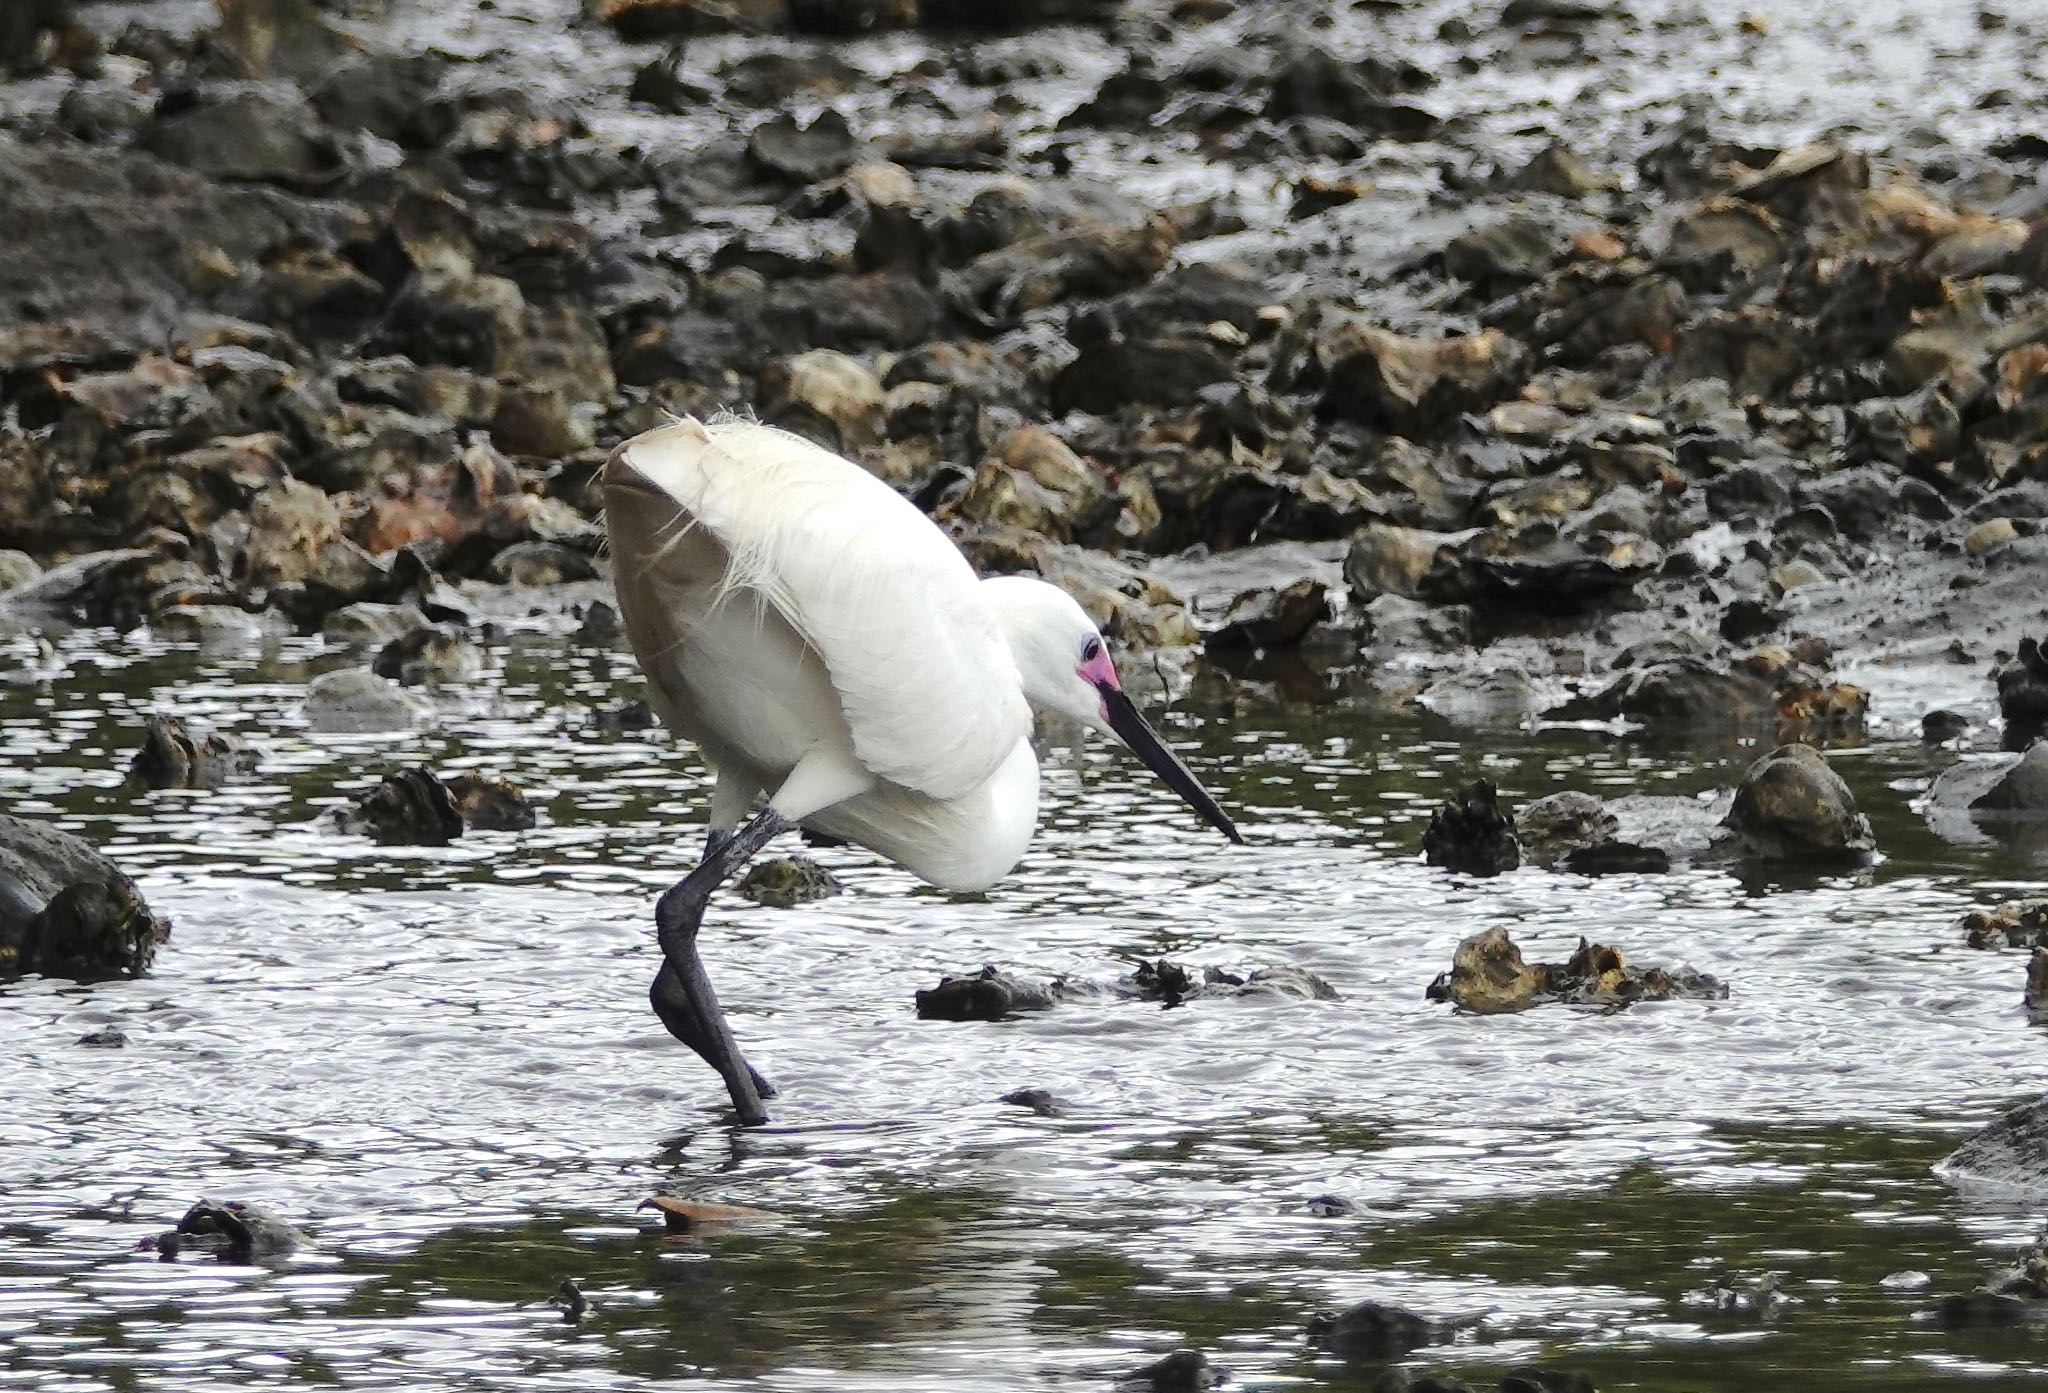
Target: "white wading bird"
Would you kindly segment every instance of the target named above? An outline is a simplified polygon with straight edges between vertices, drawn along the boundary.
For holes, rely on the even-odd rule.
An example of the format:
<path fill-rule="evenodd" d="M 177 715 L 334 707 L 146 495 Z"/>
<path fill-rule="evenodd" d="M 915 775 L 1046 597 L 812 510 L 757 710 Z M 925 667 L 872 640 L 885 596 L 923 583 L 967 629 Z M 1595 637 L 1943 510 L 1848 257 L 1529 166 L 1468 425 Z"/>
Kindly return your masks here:
<path fill-rule="evenodd" d="M 766 1121 L 760 1097 L 774 1092 L 739 1054 L 695 947 L 708 896 L 777 833 L 794 825 L 864 846 L 946 890 L 983 890 L 1015 867 L 1036 828 L 1039 772 L 1030 740 L 1032 708 L 1062 714 L 1120 740 L 1231 841 L 1241 840 L 1229 818 L 1147 724 L 1122 689 L 1100 634 L 1073 598 L 1043 581 L 1009 576 L 980 580 L 949 539 L 906 499 L 858 466 L 790 433 L 746 422 L 684 419 L 621 444 L 604 466 L 606 520 L 625 631 L 646 675 L 652 703 L 671 730 L 696 744 L 715 775 L 708 850 L 699 866 L 662 896 L 656 915 L 664 961 L 650 996 L 665 1026 L 721 1073 L 743 1124 Z M 764 791 L 769 802 L 743 829 L 739 823 Z"/>

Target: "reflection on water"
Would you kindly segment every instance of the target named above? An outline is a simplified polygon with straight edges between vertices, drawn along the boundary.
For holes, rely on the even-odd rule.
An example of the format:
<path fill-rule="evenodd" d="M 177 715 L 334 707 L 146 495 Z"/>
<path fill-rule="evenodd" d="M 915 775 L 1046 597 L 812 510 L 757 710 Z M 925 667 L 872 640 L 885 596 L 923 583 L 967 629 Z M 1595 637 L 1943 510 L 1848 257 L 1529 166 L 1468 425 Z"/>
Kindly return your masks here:
<path fill-rule="evenodd" d="M 1589 881 L 1527 870 L 1484 884 L 1428 871 L 1413 856 L 1430 801 L 1482 770 L 1519 798 L 1562 787 L 1691 795 L 1726 785 L 1754 749 L 1678 752 L 1584 731 L 1467 735 L 1352 712 L 1268 710 L 1209 720 L 1199 696 L 1167 719 L 1252 842 L 1228 849 L 1107 750 L 1052 749 L 1043 835 L 1019 874 L 988 897 L 942 897 L 852 851 L 821 852 L 850 894 L 791 912 L 720 900 L 706 952 L 742 1040 L 785 1091 L 773 1127 L 735 1134 L 717 1081 L 647 1014 L 651 896 L 685 865 L 705 791 L 689 761 L 653 736 L 602 734 L 593 713 L 636 694 L 628 660 L 533 632 L 499 645 L 483 678 L 440 695 L 431 731 L 315 738 L 296 712 L 318 645 L 206 656 L 97 633 L 64 640 L 55 682 L 0 688 L 0 805 L 57 818 L 114 851 L 176 927 L 151 979 L 86 987 L 32 979 L 0 990 L 0 1051 L 12 1066 L 0 1142 L 0 1388 L 99 1389 L 272 1385 L 816 1389 L 1089 1388 L 1180 1343 L 1199 1344 L 1247 1386 L 1369 1387 L 1376 1374 L 1306 1347 L 1307 1315 L 1369 1296 L 1476 1323 L 1418 1362 L 1473 1378 L 1530 1360 L 1588 1370 L 1602 1389 L 1911 1388 L 1966 1370 L 2011 1385 L 2048 1373 L 2048 1351 L 2026 1332 L 1943 1331 L 1922 1317 L 1928 1290 L 1879 1281 L 1917 1269 L 1938 1293 L 1966 1288 L 2031 1226 L 2028 1211 L 1938 1183 L 1928 1168 L 1962 1130 L 2038 1087 L 2015 956 L 1960 951 L 1953 920 L 2037 874 L 2022 857 L 1936 842 L 1908 803 L 1933 770 L 1917 746 L 1881 745 L 1838 755 L 1888 854 L 1874 869 L 1816 881 L 1749 885 L 1716 868 Z M 1421 999 L 1460 936 L 1494 922 L 1549 957 L 1585 934 L 1725 976 L 1729 1001 L 1463 1019 Z M 1110 977 L 1132 956 L 1163 954 L 1233 968 L 1294 961 L 1332 981 L 1342 1002 L 1083 1003 L 996 1026 L 917 1022 L 910 995 L 942 972 L 981 965 Z M 335 830 L 329 811 L 402 762 L 503 772 L 538 796 L 542 825 L 431 849 L 383 849 Z M 134 1249 L 202 1195 L 260 1201 L 305 1224 L 314 1246 L 280 1270 L 156 1263 Z M 263 755 L 259 775 L 213 794 L 137 792 L 120 777 L 149 708 L 235 730 Z M 659 1187 L 773 1210 L 774 1221 L 675 1241 L 646 1232 L 634 1204 Z M 1683 1299 L 1729 1274 L 1769 1271 L 1791 1299 L 1775 1316 L 1719 1315 Z M 997 1101 L 1018 1087 L 1047 1087 L 1074 1105 L 1051 1119 Z M 566 1277 L 593 1302 L 577 1327 L 546 1302 Z M 1356 1204 L 1351 1217 L 1312 1218 L 1304 1202 L 1332 1192 Z M 118 1051 L 74 1043 L 110 1023 L 131 1041 Z"/>

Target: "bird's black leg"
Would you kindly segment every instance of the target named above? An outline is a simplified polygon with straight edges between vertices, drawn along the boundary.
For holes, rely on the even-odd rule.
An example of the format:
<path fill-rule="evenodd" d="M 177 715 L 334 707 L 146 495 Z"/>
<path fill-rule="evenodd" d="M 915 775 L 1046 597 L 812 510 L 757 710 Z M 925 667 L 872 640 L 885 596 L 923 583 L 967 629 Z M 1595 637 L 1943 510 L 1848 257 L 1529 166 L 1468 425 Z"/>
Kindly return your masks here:
<path fill-rule="evenodd" d="M 724 1078 L 742 1125 L 757 1125 L 768 1120 L 760 1098 L 773 1092 L 744 1060 L 726 1022 L 695 945 L 710 894 L 754 856 L 767 841 L 790 825 L 770 807 L 728 838 L 714 836 L 712 847 L 697 868 L 662 895 L 656 910 L 658 937 L 666 961 L 649 996 L 666 1027 L 705 1059 Z"/>

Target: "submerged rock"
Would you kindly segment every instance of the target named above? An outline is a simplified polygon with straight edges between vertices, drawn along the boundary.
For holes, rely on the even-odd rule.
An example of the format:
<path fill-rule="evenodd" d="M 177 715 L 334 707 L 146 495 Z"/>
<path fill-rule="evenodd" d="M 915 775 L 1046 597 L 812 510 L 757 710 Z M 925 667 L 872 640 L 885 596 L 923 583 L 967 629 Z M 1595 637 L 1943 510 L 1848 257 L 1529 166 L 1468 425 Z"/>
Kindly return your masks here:
<path fill-rule="evenodd" d="M 1349 1360 L 1376 1361 L 1398 1359 L 1419 1348 L 1448 1339 L 1454 1331 L 1454 1327 L 1425 1318 L 1407 1309 L 1367 1299 L 1339 1312 L 1319 1312 L 1309 1320 L 1306 1333 L 1310 1344 Z"/>
<path fill-rule="evenodd" d="M 1019 1012 L 1046 1009 L 1065 997 L 1057 992 L 1064 987 L 1064 979 L 1056 979 L 1050 984 L 1041 984 L 1014 977 L 989 965 L 976 974 L 961 976 L 944 975 L 937 987 L 916 991 L 915 1008 L 920 1019 L 955 1021 L 996 1021 Z"/>
<path fill-rule="evenodd" d="M 365 833 L 381 844 L 441 846 L 461 836 L 465 829 L 488 831 L 532 829 L 536 815 L 524 794 L 507 780 L 473 772 L 460 773 L 444 781 L 424 766 L 415 766 L 392 774 L 338 817 L 342 831 Z"/>
<path fill-rule="evenodd" d="M 1431 865 L 1488 878 L 1519 867 L 1521 854 L 1511 814 L 1500 809 L 1496 787 L 1489 781 L 1481 778 L 1435 809 L 1423 836 L 1424 859 Z"/>
<path fill-rule="evenodd" d="M 1458 945 L 1451 970 L 1438 976 L 1426 990 L 1427 999 L 1446 1001 L 1475 1014 L 1508 1013 L 1551 1001 L 1621 1008 L 1637 1002 L 1685 998 L 1724 999 L 1729 991 L 1718 979 L 1688 967 L 1673 969 L 1647 968 L 1628 963 L 1618 950 L 1581 939 L 1577 951 L 1564 963 L 1527 963 L 1505 930 L 1497 926 L 1466 938 Z"/>
<path fill-rule="evenodd" d="M 1974 910 L 1964 915 L 1960 923 L 1967 945 L 1975 949 L 1993 949 L 2003 947 L 2048 947 L 2048 898 L 2004 902 L 1988 910 Z"/>
<path fill-rule="evenodd" d="M 307 685 L 303 714 L 312 730 L 333 733 L 355 733 L 402 730 L 411 727 L 423 713 L 423 706 L 398 685 L 364 668 L 350 668 L 320 675 Z"/>
<path fill-rule="evenodd" d="M 340 817 L 344 831 L 362 831 L 381 844 L 441 846 L 461 836 L 465 825 L 450 788 L 428 769 L 420 765 L 391 774 Z"/>
<path fill-rule="evenodd" d="M 305 1240 L 296 1228 L 264 1208 L 234 1200 L 221 1205 L 202 1199 L 186 1212 L 175 1228 L 144 1242 L 145 1249 L 154 1249 L 161 1261 L 170 1262 L 187 1255 L 201 1254 L 211 1256 L 219 1262 L 244 1265 L 289 1257 Z"/>
<path fill-rule="evenodd" d="M 1981 1287 L 1974 1292 L 1946 1297 L 1936 1307 L 1936 1319 L 1946 1328 L 2031 1323 L 2048 1320 L 2048 1232 L 2020 1252 L 2007 1266 L 1991 1273 Z"/>
<path fill-rule="evenodd" d="M 948 1020 L 997 1020 L 1019 1012 L 1044 1009 L 1062 1002 L 1078 1000 L 1138 1000 L 1176 1006 L 1193 999 L 1219 997 L 1336 1000 L 1339 993 L 1316 974 L 1290 964 L 1236 974 L 1211 966 L 1197 971 L 1167 959 L 1140 962 L 1130 974 L 1108 983 L 1060 976 L 1043 983 L 1021 978 L 988 965 L 978 973 L 944 976 L 937 987 L 916 992 L 916 1006 L 920 1018 Z"/>
<path fill-rule="evenodd" d="M 734 888 L 737 893 L 757 904 L 779 908 L 787 908 L 842 894 L 845 886 L 829 871 L 809 857 L 793 856 L 760 861 L 750 867 Z"/>
<path fill-rule="evenodd" d="M 154 715 L 147 718 L 144 743 L 130 763 L 129 777 L 151 789 L 213 789 L 237 775 L 255 770 L 258 758 L 236 737 L 212 730 L 195 734 L 180 718 Z"/>
<path fill-rule="evenodd" d="M 1202 1393 L 1228 1382 L 1227 1372 L 1211 1363 L 1205 1354 L 1191 1347 L 1174 1351 L 1154 1362 L 1120 1376 L 1113 1385 L 1124 1393 Z"/>
<path fill-rule="evenodd" d="M 1852 792 L 1819 751 L 1808 745 L 1783 745 L 1754 763 L 1745 774 L 1724 824 L 1734 835 L 1746 855 L 1777 860 L 1855 857 L 1869 853 L 1876 845 L 1869 823 L 1857 810 Z"/>
<path fill-rule="evenodd" d="M 75 835 L 41 822 L 0 813 L 0 980 L 30 973 L 85 981 L 142 975 L 152 962 L 157 943 L 168 934 L 168 926 L 151 913 L 133 882 L 105 857 Z"/>

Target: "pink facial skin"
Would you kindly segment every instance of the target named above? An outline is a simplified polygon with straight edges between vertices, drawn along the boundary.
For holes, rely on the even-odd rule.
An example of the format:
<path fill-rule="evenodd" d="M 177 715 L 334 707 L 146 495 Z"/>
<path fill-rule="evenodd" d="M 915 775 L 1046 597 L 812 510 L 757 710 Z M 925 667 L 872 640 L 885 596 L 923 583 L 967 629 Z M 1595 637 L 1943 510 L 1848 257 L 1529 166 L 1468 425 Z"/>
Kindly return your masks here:
<path fill-rule="evenodd" d="M 1105 645 L 1095 657 L 1084 662 L 1077 670 L 1080 676 L 1098 689 L 1106 687 L 1111 690 L 1120 690 L 1120 683 Z M 1106 703 L 1102 709 L 1103 719 L 1108 720 Z"/>

